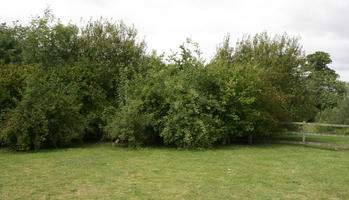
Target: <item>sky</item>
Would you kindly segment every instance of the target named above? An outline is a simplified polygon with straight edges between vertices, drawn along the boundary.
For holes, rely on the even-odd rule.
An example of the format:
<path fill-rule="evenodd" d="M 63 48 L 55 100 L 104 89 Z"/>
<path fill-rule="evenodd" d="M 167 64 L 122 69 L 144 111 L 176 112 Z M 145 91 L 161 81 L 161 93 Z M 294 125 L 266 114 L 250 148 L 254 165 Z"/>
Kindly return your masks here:
<path fill-rule="evenodd" d="M 271 36 L 286 33 L 292 37 L 299 37 L 302 46 L 306 54 L 322 51 L 329 53 L 333 61 L 330 67 L 336 70 L 342 81 L 349 81 L 349 0 L 343 0 L 221 0 L 102 0 L 11 0 L 1 2 L 0 13 L 0 22 L 9 22 L 18 20 L 22 23 L 28 23 L 32 17 L 43 14 L 44 10 L 48 7 L 52 10 L 54 15 L 64 23 L 70 22 L 77 24 L 81 22 L 81 18 L 87 20 L 102 17 L 115 20 L 122 20 L 129 26 L 134 25 L 138 31 L 140 40 L 145 39 L 149 50 L 155 49 L 159 53 L 169 54 L 171 50 L 177 51 L 179 46 L 188 38 L 198 43 L 205 59 L 210 60 L 213 56 L 217 47 L 223 40 L 224 36 L 229 34 L 233 45 L 245 35 L 266 32 Z"/>

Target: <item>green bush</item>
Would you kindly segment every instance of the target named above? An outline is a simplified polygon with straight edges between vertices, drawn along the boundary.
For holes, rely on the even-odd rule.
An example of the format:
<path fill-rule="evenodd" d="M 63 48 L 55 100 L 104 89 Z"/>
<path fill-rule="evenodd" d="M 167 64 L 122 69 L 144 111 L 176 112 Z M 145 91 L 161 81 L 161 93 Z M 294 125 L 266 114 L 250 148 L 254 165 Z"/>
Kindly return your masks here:
<path fill-rule="evenodd" d="M 7 24 L 5 23 L 1 23 L 0 26 L 0 62 L 2 62 L 6 64 L 13 63 L 21 63 L 23 59 L 22 53 L 23 49 L 23 41 L 25 32 L 25 28 L 15 22 L 14 22 L 12 26 L 5 25 Z"/>
<path fill-rule="evenodd" d="M 0 62 L 0 119 L 0 128 L 6 119 L 6 116 L 9 111 L 17 106 L 17 102 L 22 99 L 22 92 L 26 86 L 26 81 L 28 77 L 37 75 L 40 73 L 40 69 L 36 67 L 32 66 L 21 66 L 17 64 L 5 64 Z M 1 142 L 2 129 L 0 129 L 0 144 L 4 142 Z"/>
<path fill-rule="evenodd" d="M 8 112 L 5 121 L 2 126 L 2 141 L 12 148 L 20 151 L 25 150 L 44 148 L 65 146 L 75 142 L 80 142 L 84 135 L 84 124 L 79 112 L 81 106 L 77 100 L 76 86 L 72 84 L 65 85 L 55 75 L 47 76 L 31 77 L 27 79 L 27 85 L 22 94 L 22 99 L 18 102 L 16 107 Z"/>
<path fill-rule="evenodd" d="M 25 88 L 26 84 L 26 80 L 28 76 L 34 76 L 39 73 L 40 73 L 40 69 L 36 67 L 32 66 L 22 66 L 15 64 L 4 64 L 0 62 L 0 112 L 6 112 L 6 110 L 16 107 L 16 100 L 21 100 L 21 91 Z"/>
<path fill-rule="evenodd" d="M 204 148 L 211 147 L 216 143 L 236 137 L 243 137 L 252 135 L 263 136 L 268 135 L 278 126 L 281 121 L 286 120 L 284 96 L 271 86 L 267 79 L 261 79 L 260 77 L 268 77 L 268 72 L 262 68 L 252 64 L 238 65 L 230 65 L 218 63 L 205 66 L 198 56 L 193 55 L 191 50 L 181 46 L 182 52 L 172 57 L 173 63 L 169 65 L 158 63 L 148 70 L 146 74 L 129 81 L 122 87 L 125 92 L 122 97 L 123 103 L 114 115 L 110 115 L 106 131 L 115 139 L 133 146 L 142 145 L 149 143 L 161 142 L 167 145 L 188 148 Z"/>

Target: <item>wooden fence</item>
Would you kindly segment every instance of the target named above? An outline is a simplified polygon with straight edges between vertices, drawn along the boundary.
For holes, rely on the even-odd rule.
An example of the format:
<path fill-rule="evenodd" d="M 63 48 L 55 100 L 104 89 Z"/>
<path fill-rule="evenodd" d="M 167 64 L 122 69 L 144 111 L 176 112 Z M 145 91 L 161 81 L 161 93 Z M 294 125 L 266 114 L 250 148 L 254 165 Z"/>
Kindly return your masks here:
<path fill-rule="evenodd" d="M 348 137 L 349 139 L 349 135 L 330 134 L 328 133 L 307 133 L 305 129 L 306 124 L 307 125 L 314 126 L 333 127 L 345 128 L 349 128 L 349 125 L 337 124 L 331 124 L 315 123 L 297 122 L 296 122 L 287 123 L 287 124 L 296 125 L 301 125 L 303 126 L 301 130 L 301 132 L 291 132 L 289 131 L 285 133 L 289 134 L 298 135 L 302 135 L 302 144 L 307 144 L 323 146 L 338 147 L 340 147 L 349 148 L 349 145 L 342 145 L 326 144 L 322 143 L 306 142 L 306 136 L 309 135 L 322 136 L 341 137 Z M 296 143 L 298 142 L 294 142 L 292 143 Z"/>

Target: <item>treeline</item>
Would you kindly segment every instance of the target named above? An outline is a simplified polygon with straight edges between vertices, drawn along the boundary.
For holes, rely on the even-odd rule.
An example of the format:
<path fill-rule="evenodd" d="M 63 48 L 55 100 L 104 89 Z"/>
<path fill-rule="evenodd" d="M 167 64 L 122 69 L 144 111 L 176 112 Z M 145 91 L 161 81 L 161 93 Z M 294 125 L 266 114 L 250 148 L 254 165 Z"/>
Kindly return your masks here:
<path fill-rule="evenodd" d="M 133 27 L 129 27 L 122 23 L 103 19 L 89 21 L 85 26 L 70 24 L 64 25 L 48 11 L 43 16 L 35 18 L 26 26 L 15 23 L 11 25 L 1 24 L 0 31 L 0 144 L 18 150 L 26 150 L 67 146 L 85 141 L 112 140 L 132 146 L 159 144 L 188 148 L 208 148 L 220 143 L 229 143 L 238 137 L 267 136 L 278 130 L 285 121 L 312 121 L 318 118 L 325 119 L 324 113 L 337 112 L 337 104 L 344 101 L 347 88 L 343 82 L 339 81 L 336 72 L 327 66 L 331 61 L 329 54 L 322 52 L 305 55 L 297 38 L 288 37 L 286 34 L 272 38 L 265 33 L 248 36 L 239 41 L 232 47 L 227 36 L 219 46 L 213 59 L 206 63 L 200 56 L 201 52 L 197 44 L 189 40 L 181 46 L 179 52 L 165 58 L 161 55 L 147 53 L 145 42 L 137 40 L 137 30 Z M 339 106 L 347 106 L 344 102 Z"/>

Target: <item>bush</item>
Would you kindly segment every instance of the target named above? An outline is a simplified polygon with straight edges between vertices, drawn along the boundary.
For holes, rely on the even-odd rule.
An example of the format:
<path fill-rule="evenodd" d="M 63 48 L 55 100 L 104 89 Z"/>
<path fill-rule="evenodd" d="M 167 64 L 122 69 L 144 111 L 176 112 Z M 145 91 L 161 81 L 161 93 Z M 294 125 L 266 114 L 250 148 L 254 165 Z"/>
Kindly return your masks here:
<path fill-rule="evenodd" d="M 21 100 L 23 91 L 26 86 L 26 81 L 28 77 L 37 75 L 40 73 L 40 69 L 36 67 L 24 65 L 25 66 L 20 66 L 16 64 L 5 64 L 0 62 L 0 119 L 0 126 L 1 128 L 6 119 L 6 116 L 9 111 L 17 106 L 17 102 Z M 0 128 L 0 144 L 4 142 L 1 141 L 2 129 Z"/>
<path fill-rule="evenodd" d="M 217 62 L 208 66 L 204 65 L 198 56 L 194 56 L 191 50 L 183 47 L 179 57 L 172 57 L 173 63 L 169 65 L 159 64 L 155 65 L 147 71 L 146 75 L 140 76 L 128 82 L 122 87 L 124 92 L 123 102 L 118 110 L 110 118 L 106 130 L 113 139 L 117 139 L 130 145 L 135 146 L 159 142 L 172 146 L 188 148 L 204 148 L 211 147 L 216 143 L 236 137 L 242 137 L 254 135 L 263 136 L 271 134 L 273 130 L 277 128 L 280 122 L 287 119 L 287 113 L 285 107 L 285 97 L 272 86 L 266 77 L 268 77 L 268 71 L 255 65 L 250 64 L 240 65 L 230 65 Z"/>
<path fill-rule="evenodd" d="M 1 23 L 0 26 L 0 62 L 2 62 L 6 64 L 13 63 L 21 63 L 23 59 L 22 55 L 23 45 L 23 37 L 25 32 L 25 28 L 19 25 L 15 22 L 14 22 L 12 26 L 5 25 L 7 24 L 5 23 Z"/>
<path fill-rule="evenodd" d="M 27 80 L 27 86 L 22 94 L 22 99 L 18 102 L 16 107 L 8 112 L 5 123 L 2 126 L 3 131 L 1 136 L 3 141 L 12 148 L 19 151 L 26 150 L 70 145 L 71 143 L 81 141 L 84 135 L 84 124 L 79 112 L 81 106 L 77 100 L 76 86 L 72 84 L 65 85 L 53 75 L 49 76 L 31 77 Z"/>

